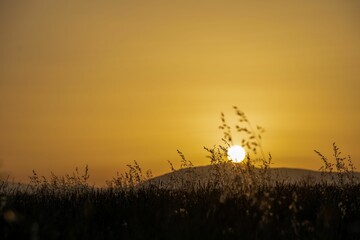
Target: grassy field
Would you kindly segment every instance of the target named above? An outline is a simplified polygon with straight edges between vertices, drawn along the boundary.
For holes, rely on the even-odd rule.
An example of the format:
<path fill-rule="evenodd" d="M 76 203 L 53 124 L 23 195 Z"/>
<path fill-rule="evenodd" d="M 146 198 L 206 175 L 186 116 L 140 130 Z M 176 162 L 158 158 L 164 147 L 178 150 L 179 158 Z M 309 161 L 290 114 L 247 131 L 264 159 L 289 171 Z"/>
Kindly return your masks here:
<path fill-rule="evenodd" d="M 196 189 L 168 189 L 151 186 L 140 188 L 119 189 L 115 188 L 99 189 L 88 187 L 80 186 L 69 189 L 38 189 L 31 192 L 17 192 L 7 193 L 1 192 L 1 200 L 0 239 L 360 239 L 360 184 L 343 186 L 323 184 L 310 185 L 302 184 L 289 184 L 279 183 L 272 186 L 257 186 L 250 190 L 234 192 L 227 188 L 222 189 L 209 186 Z"/>
<path fill-rule="evenodd" d="M 109 181 L 106 188 L 97 188 L 88 184 L 89 174 L 87 166 L 81 174 L 77 168 L 73 174 L 58 176 L 52 174 L 50 178 L 39 176 L 34 170 L 28 188 L 12 186 L 6 181 L 0 181 L 0 239 L 285 239 L 360 239 L 360 184 L 350 157 L 342 157 L 336 144 L 333 145 L 334 161 L 316 151 L 324 165 L 320 169 L 321 179 L 317 181 L 307 178 L 297 181 L 286 181 L 277 177 L 270 169 L 272 156 L 266 157 L 261 147 L 261 127 L 252 128 L 244 114 L 235 108 L 239 121 L 245 124 L 249 127 L 237 126 L 237 131 L 246 134 L 242 145 L 259 157 L 253 160 L 248 153 L 246 160 L 239 164 L 227 160 L 227 149 L 231 143 L 231 128 L 227 125 L 223 114 L 221 128 L 224 132 L 224 145 L 206 149 L 210 162 L 206 179 L 199 180 L 199 173 L 192 163 L 186 159 L 182 152 L 178 151 L 181 161 L 179 170 L 170 163 L 171 174 L 167 176 L 167 182 L 153 181 L 150 171 L 143 172 L 137 161 L 127 167 L 129 171 L 119 174 Z"/>

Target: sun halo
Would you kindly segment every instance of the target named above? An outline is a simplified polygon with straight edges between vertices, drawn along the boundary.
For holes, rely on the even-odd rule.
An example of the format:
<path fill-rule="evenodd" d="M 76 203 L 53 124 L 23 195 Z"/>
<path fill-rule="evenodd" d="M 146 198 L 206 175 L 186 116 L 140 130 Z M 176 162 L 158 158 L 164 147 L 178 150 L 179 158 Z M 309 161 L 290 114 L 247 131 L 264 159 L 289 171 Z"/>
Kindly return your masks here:
<path fill-rule="evenodd" d="M 243 147 L 242 147 L 238 145 L 232 145 L 234 146 L 230 146 L 227 153 L 228 153 L 228 159 L 237 163 L 239 163 L 243 161 L 245 159 L 246 153 Z"/>

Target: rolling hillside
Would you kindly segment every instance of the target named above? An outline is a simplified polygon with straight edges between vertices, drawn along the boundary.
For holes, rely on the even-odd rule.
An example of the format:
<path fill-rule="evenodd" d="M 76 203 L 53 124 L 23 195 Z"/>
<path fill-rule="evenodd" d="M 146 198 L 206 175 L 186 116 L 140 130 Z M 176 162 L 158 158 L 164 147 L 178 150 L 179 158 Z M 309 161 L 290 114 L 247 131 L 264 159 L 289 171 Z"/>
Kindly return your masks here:
<path fill-rule="evenodd" d="M 333 173 L 323 177 L 321 171 L 316 171 L 304 169 L 290 168 L 272 168 L 268 170 L 267 174 L 270 178 L 273 183 L 277 182 L 294 183 L 301 181 L 308 183 L 318 183 L 324 180 L 329 182 L 333 179 L 338 180 L 338 173 Z M 205 183 L 213 177 L 211 176 L 214 172 L 213 166 L 207 165 L 209 166 L 203 166 L 181 169 L 150 179 L 149 182 L 153 184 L 164 184 L 162 185 L 170 184 L 175 185 L 174 181 L 182 180 L 190 183 L 194 181 L 200 183 Z M 223 177 L 231 178 L 234 174 L 229 167 L 225 167 L 219 171 L 223 172 Z M 254 171 L 254 176 L 260 177 L 262 169 L 256 168 Z M 355 179 L 360 180 L 360 172 L 354 172 Z M 238 174 L 242 175 L 242 172 L 238 172 Z"/>

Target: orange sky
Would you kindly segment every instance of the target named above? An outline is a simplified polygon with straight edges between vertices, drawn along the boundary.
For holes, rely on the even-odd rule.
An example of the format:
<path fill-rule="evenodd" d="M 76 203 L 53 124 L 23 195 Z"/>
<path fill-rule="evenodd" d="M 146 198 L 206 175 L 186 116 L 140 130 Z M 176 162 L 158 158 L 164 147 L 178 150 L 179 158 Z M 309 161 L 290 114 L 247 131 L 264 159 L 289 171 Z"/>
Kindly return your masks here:
<path fill-rule="evenodd" d="M 179 158 L 175 149 L 179 149 L 196 165 L 208 164 L 203 147 L 221 143 L 222 132 L 216 128 L 220 123 L 220 112 L 224 112 L 231 122 L 235 117 L 231 107 L 235 105 L 245 112 L 251 121 L 266 128 L 263 144 L 266 152 L 271 152 L 276 166 L 318 169 L 321 165 L 320 159 L 314 154 L 313 148 L 330 155 L 332 142 L 336 141 L 344 154 L 350 154 L 360 170 L 360 147 L 360 1 L 354 1 L 160 1 L 97 1 L 93 0 L 63 1 L 21 1 L 5 0 L 0 2 L 0 158 L 2 162 L 0 171 L 9 173 L 17 180 L 25 182 L 33 169 L 44 175 L 52 171 L 59 175 L 72 172 L 74 168 L 89 164 L 91 180 L 101 184 L 124 169 L 125 165 L 137 160 L 144 169 L 152 169 L 155 175 L 169 171 L 167 159 L 178 165 Z"/>

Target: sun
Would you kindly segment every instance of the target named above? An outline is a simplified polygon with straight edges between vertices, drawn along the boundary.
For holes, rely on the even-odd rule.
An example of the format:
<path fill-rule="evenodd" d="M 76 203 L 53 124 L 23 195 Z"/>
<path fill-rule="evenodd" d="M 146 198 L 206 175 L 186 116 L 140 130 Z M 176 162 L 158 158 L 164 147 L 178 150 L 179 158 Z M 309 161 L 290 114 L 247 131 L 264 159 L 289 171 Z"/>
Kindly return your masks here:
<path fill-rule="evenodd" d="M 229 146 L 228 153 L 228 159 L 233 161 L 236 162 L 241 162 L 245 159 L 246 153 L 243 147 L 242 147 L 238 145 L 234 145 L 230 147 Z"/>

